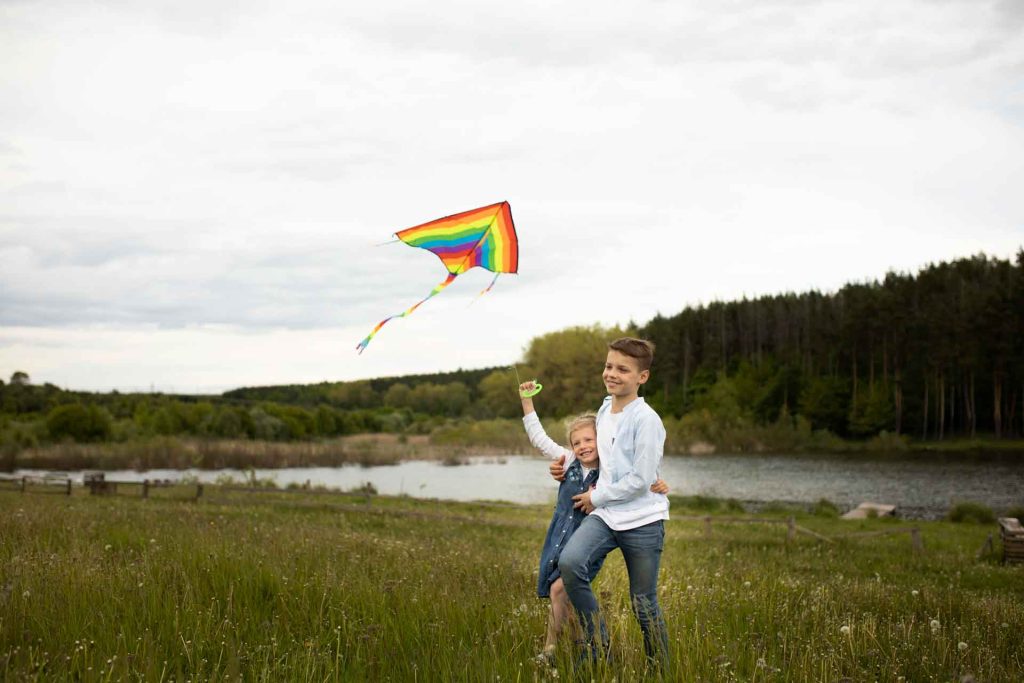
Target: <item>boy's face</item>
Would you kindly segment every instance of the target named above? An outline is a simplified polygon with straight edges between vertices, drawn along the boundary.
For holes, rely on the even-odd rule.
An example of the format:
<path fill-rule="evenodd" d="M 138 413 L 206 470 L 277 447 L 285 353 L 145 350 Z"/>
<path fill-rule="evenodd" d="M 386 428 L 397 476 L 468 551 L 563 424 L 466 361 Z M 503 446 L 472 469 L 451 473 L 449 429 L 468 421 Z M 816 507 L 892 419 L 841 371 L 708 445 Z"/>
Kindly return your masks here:
<path fill-rule="evenodd" d="M 588 468 L 594 468 L 599 460 L 597 446 L 596 431 L 591 426 L 584 426 L 573 431 L 570 438 L 570 444 L 575 455 L 582 465 Z"/>
<path fill-rule="evenodd" d="M 603 380 L 609 394 L 618 397 L 626 397 L 635 396 L 638 392 L 639 386 L 645 383 L 649 377 L 649 370 L 640 371 L 638 360 L 615 350 L 609 350 L 603 374 Z"/>

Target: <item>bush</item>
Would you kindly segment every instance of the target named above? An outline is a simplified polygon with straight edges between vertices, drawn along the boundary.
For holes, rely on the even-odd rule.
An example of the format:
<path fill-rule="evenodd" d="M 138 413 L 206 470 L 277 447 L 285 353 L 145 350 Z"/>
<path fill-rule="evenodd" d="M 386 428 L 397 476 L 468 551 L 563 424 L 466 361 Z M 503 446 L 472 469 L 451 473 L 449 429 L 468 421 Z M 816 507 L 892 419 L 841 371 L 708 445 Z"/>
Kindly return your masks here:
<path fill-rule="evenodd" d="M 992 524 L 997 520 L 991 508 L 979 503 L 969 502 L 963 502 L 955 505 L 948 513 L 947 518 L 950 522 L 961 523 Z"/>
<path fill-rule="evenodd" d="M 821 498 L 814 506 L 811 513 L 817 516 L 834 518 L 839 516 L 839 510 L 837 506 L 826 498 Z"/>
<path fill-rule="evenodd" d="M 109 413 L 101 407 L 94 405 L 85 406 L 77 403 L 61 405 L 51 410 L 47 415 L 46 422 L 51 437 L 57 440 L 68 438 L 78 442 L 88 442 L 103 441 L 109 438 L 113 430 L 113 421 Z"/>

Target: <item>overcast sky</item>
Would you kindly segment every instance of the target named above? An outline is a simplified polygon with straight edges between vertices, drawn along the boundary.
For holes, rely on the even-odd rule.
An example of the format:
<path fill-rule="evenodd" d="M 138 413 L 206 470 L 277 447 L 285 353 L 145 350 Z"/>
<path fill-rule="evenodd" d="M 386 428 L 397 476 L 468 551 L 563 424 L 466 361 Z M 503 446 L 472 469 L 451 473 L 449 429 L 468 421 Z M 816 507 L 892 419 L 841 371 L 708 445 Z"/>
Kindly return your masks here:
<path fill-rule="evenodd" d="M 789 291 L 824 290 L 979 252 L 1010 258 L 1024 243 L 1024 4 L 1021 0 L 668 2 L 389 3 L 0 0 L 0 376 L 18 370 L 67 388 L 215 391 L 242 385 L 315 382 L 503 364 L 516 360 L 531 337 L 571 325 L 639 322 L 707 301 Z M 420 300 L 447 274 L 436 256 L 400 243 L 378 246 L 402 228 L 500 200 L 510 200 L 520 240 L 520 274 L 500 277 L 492 293 L 469 305 L 490 278 L 483 270 L 470 271 L 410 317 L 389 323 L 361 356 L 353 348 L 379 320 Z"/>

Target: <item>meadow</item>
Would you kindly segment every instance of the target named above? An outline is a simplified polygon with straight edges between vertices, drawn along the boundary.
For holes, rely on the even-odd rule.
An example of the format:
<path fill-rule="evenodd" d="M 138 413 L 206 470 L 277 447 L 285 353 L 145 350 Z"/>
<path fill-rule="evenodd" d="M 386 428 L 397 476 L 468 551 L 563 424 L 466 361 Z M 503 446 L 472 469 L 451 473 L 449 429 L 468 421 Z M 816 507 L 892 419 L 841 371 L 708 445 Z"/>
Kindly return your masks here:
<path fill-rule="evenodd" d="M 241 493 L 208 488 L 199 501 L 188 501 L 188 487 L 153 490 L 149 498 L 0 492 L 0 680 L 535 681 L 572 678 L 570 637 L 564 639 L 557 670 L 537 665 L 548 606 L 534 595 L 537 557 L 550 512 L 547 507 L 281 492 Z M 661 577 L 661 597 L 670 633 L 673 681 L 1024 681 L 1024 566 L 1001 566 L 994 552 L 975 557 L 993 526 L 919 522 L 925 550 L 915 554 L 906 534 L 823 543 L 804 533 L 787 542 L 786 525 L 715 524 L 707 537 L 702 520 L 669 521 Z M 633 680 L 645 673 L 640 636 L 628 604 L 626 575 L 620 555 L 613 553 L 596 583 L 613 640 L 613 662 L 587 676 L 599 681 Z M 887 530 L 906 523 L 877 519 L 851 522 L 835 519 L 826 505 L 818 515 L 771 508 L 758 516 L 796 517 L 797 524 L 828 536 L 854 531 Z M 675 498 L 672 514 L 745 516 L 714 500 Z"/>

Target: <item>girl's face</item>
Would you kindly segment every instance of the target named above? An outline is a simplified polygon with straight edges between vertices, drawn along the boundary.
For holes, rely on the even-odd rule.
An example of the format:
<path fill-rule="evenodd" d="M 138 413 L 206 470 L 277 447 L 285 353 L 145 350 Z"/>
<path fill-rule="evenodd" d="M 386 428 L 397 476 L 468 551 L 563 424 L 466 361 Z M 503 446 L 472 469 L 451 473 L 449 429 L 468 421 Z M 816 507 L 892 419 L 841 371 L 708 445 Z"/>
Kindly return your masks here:
<path fill-rule="evenodd" d="M 570 444 L 575 455 L 582 465 L 588 468 L 593 468 L 597 466 L 599 460 L 597 446 L 596 432 L 594 428 L 588 426 L 584 426 L 574 430 L 570 436 Z"/>

